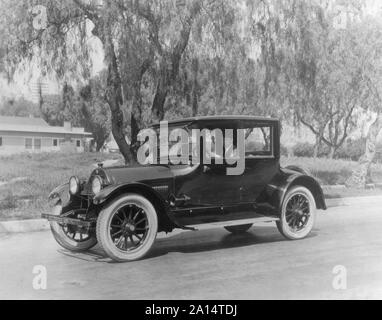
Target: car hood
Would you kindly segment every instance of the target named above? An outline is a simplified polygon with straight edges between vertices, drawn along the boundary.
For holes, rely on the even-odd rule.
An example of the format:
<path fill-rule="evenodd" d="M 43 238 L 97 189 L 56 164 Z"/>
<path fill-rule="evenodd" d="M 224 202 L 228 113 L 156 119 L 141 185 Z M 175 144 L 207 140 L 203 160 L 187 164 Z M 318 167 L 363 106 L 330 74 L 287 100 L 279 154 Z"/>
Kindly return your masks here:
<path fill-rule="evenodd" d="M 168 166 L 160 165 L 152 165 L 148 166 L 143 166 L 129 167 L 125 166 L 117 167 L 102 168 L 98 168 L 98 173 L 95 170 L 94 174 L 99 174 L 102 176 L 102 171 L 110 184 L 120 184 L 136 182 L 147 183 L 154 181 L 160 180 L 161 181 L 173 178 L 173 174 Z"/>

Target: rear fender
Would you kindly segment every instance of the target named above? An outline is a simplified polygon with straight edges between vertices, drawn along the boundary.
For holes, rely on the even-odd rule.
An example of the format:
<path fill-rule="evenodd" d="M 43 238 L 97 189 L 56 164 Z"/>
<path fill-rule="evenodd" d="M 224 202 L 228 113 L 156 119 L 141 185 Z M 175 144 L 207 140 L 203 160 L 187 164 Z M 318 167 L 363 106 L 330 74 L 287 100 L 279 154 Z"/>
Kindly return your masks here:
<path fill-rule="evenodd" d="M 298 186 L 302 186 L 308 189 L 312 194 L 315 200 L 316 205 L 317 209 L 321 209 L 326 210 L 327 208 L 325 201 L 323 190 L 317 180 L 310 176 L 299 174 L 295 174 L 297 175 L 292 175 L 287 178 L 284 185 L 281 190 L 280 199 L 279 210 L 281 210 L 283 202 L 288 191 L 293 187 Z"/>

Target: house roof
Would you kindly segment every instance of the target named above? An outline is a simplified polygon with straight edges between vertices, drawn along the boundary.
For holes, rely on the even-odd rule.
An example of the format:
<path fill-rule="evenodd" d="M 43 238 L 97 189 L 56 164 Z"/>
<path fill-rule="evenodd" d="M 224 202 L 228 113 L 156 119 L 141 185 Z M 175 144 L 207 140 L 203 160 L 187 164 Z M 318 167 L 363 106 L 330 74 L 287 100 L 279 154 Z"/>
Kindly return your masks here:
<path fill-rule="evenodd" d="M 47 122 L 40 118 L 28 117 L 18 117 L 4 116 L 0 116 L 0 125 L 4 125 L 3 124 L 7 125 L 28 126 L 38 126 L 47 127 L 49 126 Z"/>
<path fill-rule="evenodd" d="M 67 130 L 66 128 L 57 126 L 49 126 L 43 119 L 39 118 L 15 117 L 6 117 L 0 116 L 0 131 L 17 132 L 40 133 L 63 134 L 70 135 L 74 135 L 91 136 L 92 134 L 88 132 L 85 132 L 84 128 L 72 127 L 71 130 Z"/>

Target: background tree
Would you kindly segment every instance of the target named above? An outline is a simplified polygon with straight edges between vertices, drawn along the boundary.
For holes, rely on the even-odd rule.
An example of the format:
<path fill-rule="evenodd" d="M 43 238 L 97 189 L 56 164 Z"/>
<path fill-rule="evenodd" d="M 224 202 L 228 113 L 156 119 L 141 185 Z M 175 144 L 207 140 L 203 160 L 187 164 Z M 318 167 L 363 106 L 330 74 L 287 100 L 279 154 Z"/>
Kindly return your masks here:
<path fill-rule="evenodd" d="M 382 82 L 382 33 L 381 29 L 382 25 L 379 20 L 371 17 L 366 17 L 360 26 L 358 34 L 359 41 L 356 47 L 358 51 L 359 60 L 362 62 L 362 75 L 364 82 L 365 89 L 367 93 L 367 98 L 365 102 L 362 106 L 364 110 L 372 112 L 374 119 L 368 130 L 365 141 L 365 152 L 359 161 L 358 167 L 353 170 L 352 175 L 345 184 L 348 186 L 355 186 L 360 188 L 364 188 L 370 171 L 371 164 L 375 158 L 377 143 L 377 139 L 382 129 L 382 94 L 381 90 Z"/>
<path fill-rule="evenodd" d="M 92 133 L 96 146 L 96 151 L 99 151 L 103 147 L 111 132 L 110 111 L 102 96 L 103 88 L 102 74 L 91 79 L 88 84 L 79 89 L 76 107 L 81 114 L 81 124 L 85 129 L 85 131 Z"/>
<path fill-rule="evenodd" d="M 36 116 L 36 118 L 39 114 L 39 110 L 37 105 L 31 101 L 25 99 L 25 98 L 21 97 L 19 98 L 10 98 L 4 99 L 2 103 L 0 105 L 0 115 L 5 116 L 14 116 L 23 117 Z"/>

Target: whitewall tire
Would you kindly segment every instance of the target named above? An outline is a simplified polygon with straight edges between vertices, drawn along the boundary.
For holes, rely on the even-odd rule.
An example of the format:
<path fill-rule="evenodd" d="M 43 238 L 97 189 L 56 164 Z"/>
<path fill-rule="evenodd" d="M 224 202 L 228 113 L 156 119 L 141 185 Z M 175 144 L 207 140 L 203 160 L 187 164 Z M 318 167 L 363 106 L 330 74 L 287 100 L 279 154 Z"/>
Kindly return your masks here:
<path fill-rule="evenodd" d="M 282 209 L 280 219 L 277 223 L 277 226 L 282 235 L 288 239 L 293 240 L 303 239 L 310 233 L 314 225 L 316 218 L 316 205 L 315 200 L 311 192 L 307 188 L 300 186 L 296 186 L 287 192 L 282 205 Z"/>
<path fill-rule="evenodd" d="M 141 195 L 135 194 L 126 194 L 115 199 L 101 211 L 97 220 L 96 232 L 98 241 L 101 247 L 110 258 L 116 261 L 132 261 L 140 259 L 147 255 L 151 249 L 155 241 L 158 229 L 158 220 L 156 210 L 150 201 Z"/>

